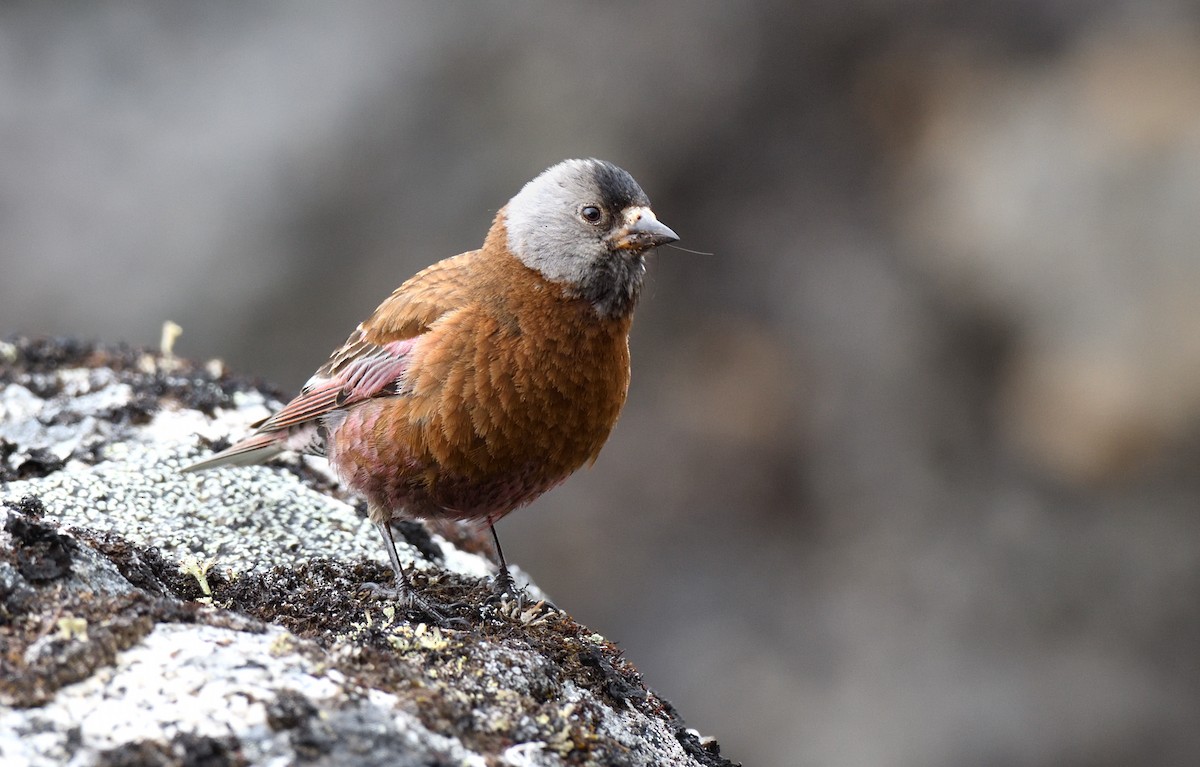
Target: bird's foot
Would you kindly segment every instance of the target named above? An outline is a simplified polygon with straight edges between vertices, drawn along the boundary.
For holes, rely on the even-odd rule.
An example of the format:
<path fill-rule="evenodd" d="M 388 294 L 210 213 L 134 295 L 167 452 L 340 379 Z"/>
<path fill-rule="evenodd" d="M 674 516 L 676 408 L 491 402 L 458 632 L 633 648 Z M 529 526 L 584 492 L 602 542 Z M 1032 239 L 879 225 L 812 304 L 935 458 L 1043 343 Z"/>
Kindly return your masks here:
<path fill-rule="evenodd" d="M 491 581 L 491 588 L 494 593 L 501 596 L 505 593 L 516 595 L 523 590 L 518 587 L 507 567 L 501 567 Z"/>
<path fill-rule="evenodd" d="M 426 616 L 436 625 L 447 628 L 455 624 L 466 624 L 465 620 L 459 617 L 449 618 L 447 611 L 464 607 L 464 603 L 458 602 L 445 605 L 436 604 L 419 593 L 398 557 L 390 524 L 386 521 L 376 522 L 376 526 L 384 543 L 394 575 L 394 586 L 388 587 L 373 583 L 364 583 L 363 587 L 379 598 L 397 602 L 404 606 L 407 612 Z M 375 512 L 371 512 L 372 518 L 376 518 Z"/>
<path fill-rule="evenodd" d="M 502 567 L 491 580 L 490 585 L 491 594 L 485 600 L 487 604 L 504 604 L 508 602 L 514 602 L 518 610 L 522 609 L 528 600 L 528 596 L 524 588 L 519 587 L 506 566 Z"/>
<path fill-rule="evenodd" d="M 438 604 L 417 592 L 411 585 L 402 583 L 397 586 L 388 586 L 372 582 L 363 582 L 360 587 L 379 599 L 397 602 L 402 605 L 407 613 L 428 618 L 430 622 L 442 628 L 449 628 L 467 623 L 463 618 L 449 615 L 449 612 L 467 606 L 462 602 L 455 602 L 447 604 Z"/>

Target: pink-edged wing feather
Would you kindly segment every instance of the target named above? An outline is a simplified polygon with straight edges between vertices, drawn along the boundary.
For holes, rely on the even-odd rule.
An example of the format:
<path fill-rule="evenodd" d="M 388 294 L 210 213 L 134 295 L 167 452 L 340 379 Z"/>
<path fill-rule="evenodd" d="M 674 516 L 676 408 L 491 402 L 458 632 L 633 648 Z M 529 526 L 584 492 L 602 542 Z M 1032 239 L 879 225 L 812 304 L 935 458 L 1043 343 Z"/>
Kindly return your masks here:
<path fill-rule="evenodd" d="M 252 435 L 215 455 L 186 467 L 183 471 L 195 471 L 223 465 L 245 465 L 264 461 L 286 450 L 322 454 L 324 429 L 320 427 L 322 417 L 375 397 L 403 395 L 404 380 L 414 349 L 425 332 L 444 314 L 462 306 L 470 300 L 474 271 L 481 251 L 472 251 L 434 264 L 407 281 L 382 303 L 371 317 L 361 324 L 307 383 L 299 395 L 277 412 L 259 424 Z"/>
<path fill-rule="evenodd" d="M 374 397 L 400 394 L 412 349 L 418 339 L 405 339 L 380 346 L 364 343 L 356 344 L 356 353 L 351 356 L 337 358 L 338 363 L 329 378 L 325 376 L 326 367 L 312 378 L 299 395 L 258 427 L 258 433 L 283 431 L 314 420 L 335 410 L 343 409 Z"/>
<path fill-rule="evenodd" d="M 259 425 L 254 434 L 227 449 L 184 468 L 184 472 L 197 471 L 224 465 L 246 465 L 263 462 L 288 449 L 323 454 L 322 430 L 317 428 L 317 419 L 336 411 L 378 396 L 393 396 L 402 394 L 404 375 L 417 339 L 409 338 L 380 346 L 360 341 L 355 343 L 352 351 L 344 347 L 306 385 L 300 394 L 280 410 Z"/>

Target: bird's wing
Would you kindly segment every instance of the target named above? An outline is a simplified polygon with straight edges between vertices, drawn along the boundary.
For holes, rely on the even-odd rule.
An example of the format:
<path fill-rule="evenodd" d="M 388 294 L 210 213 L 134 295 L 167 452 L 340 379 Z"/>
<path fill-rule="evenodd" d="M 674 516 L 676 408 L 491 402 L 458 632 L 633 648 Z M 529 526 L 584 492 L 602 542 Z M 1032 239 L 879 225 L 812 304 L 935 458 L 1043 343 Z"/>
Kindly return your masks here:
<path fill-rule="evenodd" d="M 253 434 L 220 452 L 183 468 L 184 472 L 199 471 L 225 465 L 247 465 L 261 463 L 288 449 L 311 454 L 324 454 L 324 434 L 315 419 L 373 397 L 399 393 L 417 339 L 405 339 L 381 345 L 360 344 L 353 355 L 344 356 L 336 373 L 328 378 L 320 373 L 313 376 L 298 395 L 280 410 L 258 424 Z"/>
<path fill-rule="evenodd" d="M 414 349 L 430 326 L 445 314 L 461 307 L 469 301 L 470 274 L 477 251 L 472 251 L 434 264 L 407 281 L 382 303 L 370 317 L 360 325 L 306 384 L 301 393 L 283 408 L 258 426 L 258 433 L 286 430 L 373 397 L 397 395 L 403 393 L 403 381 Z"/>
<path fill-rule="evenodd" d="M 403 379 L 416 339 L 407 339 L 379 346 L 363 343 L 357 346 L 353 355 L 343 358 L 337 371 L 331 378 L 319 374 L 311 378 L 299 395 L 257 427 L 259 433 L 286 430 L 314 420 L 335 410 L 342 409 L 374 397 L 400 393 Z"/>
<path fill-rule="evenodd" d="M 412 277 L 389 296 L 360 328 L 368 341 L 378 343 L 413 337 L 424 332 L 443 315 L 470 302 L 478 286 L 480 274 L 486 270 L 481 251 L 471 251 L 433 264 Z"/>
<path fill-rule="evenodd" d="M 306 384 L 298 396 L 273 415 L 256 425 L 254 434 L 223 451 L 186 467 L 181 471 L 197 471 L 224 465 L 244 465 L 260 463 L 288 449 L 321 454 L 323 436 L 316 419 L 375 397 L 400 395 L 404 393 L 406 375 L 415 352 L 430 327 L 440 318 L 470 304 L 479 251 L 473 251 L 434 264 L 411 278 L 380 305 L 372 316 L 361 324 Z"/>

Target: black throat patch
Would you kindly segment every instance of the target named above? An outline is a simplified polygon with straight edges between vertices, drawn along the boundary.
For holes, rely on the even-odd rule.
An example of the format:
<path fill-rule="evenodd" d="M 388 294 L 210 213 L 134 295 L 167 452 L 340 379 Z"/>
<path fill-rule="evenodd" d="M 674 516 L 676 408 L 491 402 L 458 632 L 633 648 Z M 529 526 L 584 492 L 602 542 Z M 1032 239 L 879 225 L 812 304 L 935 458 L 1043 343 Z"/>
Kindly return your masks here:
<path fill-rule="evenodd" d="M 594 264 L 578 291 L 579 296 L 589 301 L 602 316 L 617 317 L 628 315 L 634 310 L 644 282 L 646 266 L 643 254 L 615 254 Z"/>

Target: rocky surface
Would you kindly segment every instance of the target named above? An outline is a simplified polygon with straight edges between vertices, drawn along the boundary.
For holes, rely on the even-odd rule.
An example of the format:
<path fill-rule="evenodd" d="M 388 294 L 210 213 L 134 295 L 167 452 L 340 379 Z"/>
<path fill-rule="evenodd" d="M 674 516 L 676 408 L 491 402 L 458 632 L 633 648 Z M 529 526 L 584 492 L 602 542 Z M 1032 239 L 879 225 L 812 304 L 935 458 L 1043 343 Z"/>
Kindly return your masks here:
<path fill-rule="evenodd" d="M 71 342 L 15 340 L 0 343 L 0 761 L 7 765 L 342 764 L 375 765 L 728 765 L 715 742 L 687 728 L 670 704 L 651 691 L 617 647 L 544 602 L 534 585 L 526 604 L 488 602 L 486 544 L 469 531 L 448 529 L 432 534 L 416 523 L 399 526 L 401 556 L 419 569 L 417 584 L 437 599 L 455 607 L 449 626 L 431 626 L 358 588 L 391 575 L 359 507 L 337 489 L 318 461 L 285 460 L 273 465 L 180 476 L 179 466 L 241 434 L 275 402 L 274 393 L 211 365 L 200 368 L 168 356 Z"/>

